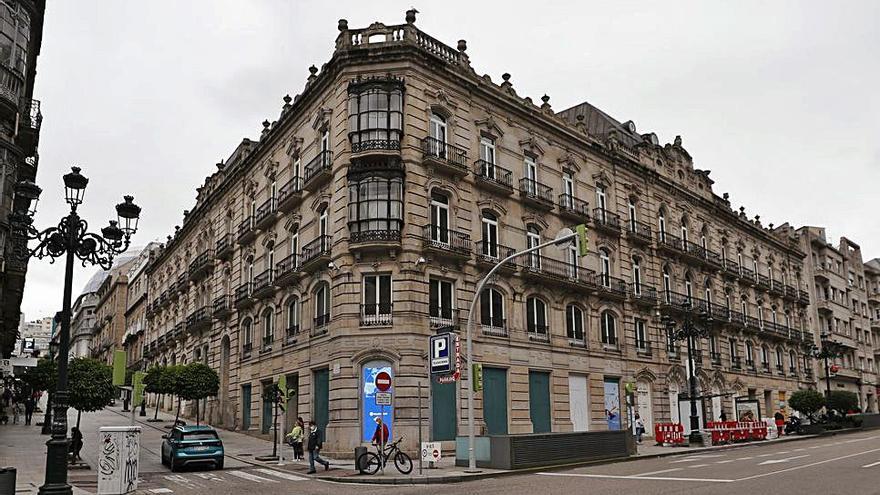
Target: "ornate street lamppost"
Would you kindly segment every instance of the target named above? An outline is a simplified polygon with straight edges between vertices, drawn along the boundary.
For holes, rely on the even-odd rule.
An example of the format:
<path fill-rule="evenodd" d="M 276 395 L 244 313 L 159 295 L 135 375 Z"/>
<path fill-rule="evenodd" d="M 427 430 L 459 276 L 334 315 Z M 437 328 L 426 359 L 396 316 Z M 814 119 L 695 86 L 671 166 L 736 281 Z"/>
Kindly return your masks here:
<path fill-rule="evenodd" d="M 712 325 L 714 321 L 711 316 L 703 309 L 693 316 L 690 301 L 683 304 L 684 315 L 678 329 L 676 329 L 676 321 L 668 315 L 662 315 L 661 321 L 665 327 L 672 341 L 686 341 L 688 365 L 688 383 L 689 387 L 688 396 L 690 407 L 690 432 L 689 441 L 690 445 L 701 445 L 705 443 L 700 430 L 699 418 L 697 406 L 697 389 L 696 364 L 693 357 L 696 339 L 708 337 Z"/>
<path fill-rule="evenodd" d="M 830 365 L 829 360 L 842 356 L 843 346 L 839 343 L 830 339 L 830 334 L 824 332 L 820 334 L 821 349 L 813 344 L 810 355 L 824 361 L 824 371 L 826 390 L 826 400 L 830 395 L 831 390 L 830 383 Z"/>
<path fill-rule="evenodd" d="M 133 203 L 133 196 L 124 196 L 124 202 L 116 205 L 117 220 L 111 220 L 108 226 L 102 228 L 100 235 L 88 232 L 88 223 L 78 215 L 77 208 L 82 202 L 88 179 L 80 173 L 80 168 L 72 166 L 72 172 L 64 175 L 65 199 L 71 211 L 54 227 L 39 231 L 32 226 L 35 203 L 41 191 L 39 187 L 28 181 L 19 182 L 15 187 L 15 231 L 19 239 L 16 255 L 23 259 L 31 257 L 56 259 L 65 256 L 65 276 L 63 294 L 63 309 L 58 314 L 60 325 L 57 386 L 53 399 L 54 416 L 51 437 L 47 444 L 45 483 L 38 489 L 41 495 L 72 494 L 72 488 L 67 482 L 67 461 L 69 440 L 67 436 L 67 390 L 73 268 L 77 257 L 84 267 L 88 264 L 98 265 L 106 270 L 111 268 L 115 256 L 125 251 L 129 246 L 131 237 L 136 231 L 141 208 Z M 27 241 L 39 241 L 33 249 L 28 248 Z"/>

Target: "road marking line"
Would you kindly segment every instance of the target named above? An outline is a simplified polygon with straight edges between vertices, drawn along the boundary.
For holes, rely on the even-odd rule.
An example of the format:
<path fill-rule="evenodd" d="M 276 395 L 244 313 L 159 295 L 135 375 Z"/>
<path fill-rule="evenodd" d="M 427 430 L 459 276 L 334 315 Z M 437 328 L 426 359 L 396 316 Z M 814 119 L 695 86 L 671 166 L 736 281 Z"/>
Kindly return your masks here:
<path fill-rule="evenodd" d="M 741 457 L 735 460 L 749 460 L 754 458 L 754 456 L 748 456 L 746 457 Z"/>
<path fill-rule="evenodd" d="M 222 482 L 224 481 L 222 477 L 220 477 L 213 473 L 192 473 L 195 475 L 203 479 L 209 480 L 217 482 Z"/>
<path fill-rule="evenodd" d="M 264 482 L 277 483 L 280 481 L 273 479 L 265 478 L 248 473 L 241 471 L 229 471 L 229 474 L 240 478 L 259 483 Z"/>
<path fill-rule="evenodd" d="M 870 468 L 875 466 L 880 465 L 880 462 L 876 462 L 872 463 L 862 466 L 862 468 Z"/>
<path fill-rule="evenodd" d="M 167 475 L 163 477 L 166 479 L 166 480 L 181 484 L 191 489 L 196 488 L 204 488 L 204 485 L 193 480 L 188 479 L 181 475 Z"/>
<path fill-rule="evenodd" d="M 715 454 L 713 455 L 706 455 L 690 456 L 686 458 L 674 461 L 670 461 L 670 464 L 684 463 L 689 462 L 695 462 L 710 458 L 725 457 L 721 454 Z"/>
<path fill-rule="evenodd" d="M 293 481 L 305 481 L 309 478 L 298 476 L 288 473 L 265 468 L 257 469 L 254 470 L 263 474 L 275 476 L 286 480 Z"/>
<path fill-rule="evenodd" d="M 166 488 L 154 488 L 156 489 L 152 489 L 148 490 L 152 493 L 157 494 L 162 494 L 173 493 L 173 490 Z"/>
<path fill-rule="evenodd" d="M 638 477 L 643 476 L 647 476 L 665 473 L 679 471 L 683 469 L 684 468 L 673 468 L 669 469 L 666 469 L 662 470 L 643 473 L 632 475 Z"/>
<path fill-rule="evenodd" d="M 820 445 L 815 445 L 817 446 L 812 446 L 808 448 L 810 449 L 817 449 L 823 447 Z"/>
<path fill-rule="evenodd" d="M 704 482 L 727 483 L 731 483 L 738 480 L 726 479 L 698 478 L 659 477 L 649 476 L 615 475 L 590 474 L 570 473 L 538 472 L 537 475 L 567 477 L 580 477 L 593 478 L 616 479 L 645 480 L 670 481 L 687 481 Z"/>
<path fill-rule="evenodd" d="M 723 460 L 714 462 L 717 464 L 723 464 L 733 462 L 734 462 L 738 459 L 730 459 L 726 460 Z"/>
<path fill-rule="evenodd" d="M 772 455 L 778 455 L 775 453 L 768 453 L 766 454 L 762 454 L 755 456 L 759 458 L 774 456 Z"/>
<path fill-rule="evenodd" d="M 788 451 L 781 451 L 776 453 L 778 455 L 786 454 L 790 452 Z"/>
<path fill-rule="evenodd" d="M 791 452 L 800 452 L 806 450 L 803 448 L 797 448 L 799 449 L 795 449 Z"/>
<path fill-rule="evenodd" d="M 849 458 L 880 451 L 880 448 L 851 454 L 835 458 L 819 461 L 812 463 L 796 466 L 784 469 L 737 479 L 732 481 L 744 481 L 779 474 L 786 472 L 802 469 Z"/>
<path fill-rule="evenodd" d="M 692 465 L 688 467 L 690 468 L 697 468 L 706 467 L 710 465 L 708 464 L 698 464 L 696 465 Z"/>
<path fill-rule="evenodd" d="M 803 455 L 797 456 L 781 459 L 774 459 L 765 461 L 758 464 L 759 466 L 764 465 L 770 464 L 785 463 L 789 462 L 792 460 L 809 457 L 808 453 L 807 455 Z"/>

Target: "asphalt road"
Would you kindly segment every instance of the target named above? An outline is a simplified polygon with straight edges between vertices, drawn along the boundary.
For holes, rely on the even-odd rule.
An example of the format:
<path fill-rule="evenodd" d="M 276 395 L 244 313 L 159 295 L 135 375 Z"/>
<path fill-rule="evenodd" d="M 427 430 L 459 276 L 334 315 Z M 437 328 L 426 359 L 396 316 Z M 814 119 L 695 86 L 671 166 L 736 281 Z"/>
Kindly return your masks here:
<path fill-rule="evenodd" d="M 661 494 L 672 493 L 756 495 L 763 494 L 880 494 L 880 431 L 868 431 L 775 444 L 759 444 L 701 454 L 639 460 L 586 467 L 509 476 L 448 485 L 418 485 L 402 486 L 334 483 L 304 476 L 300 473 L 228 458 L 225 470 L 172 473 L 158 462 L 158 451 L 153 462 L 142 456 L 140 492 L 146 494 L 210 495 L 243 494 L 374 494 L 413 495 L 487 494 L 510 495 L 514 494 L 567 495 L 584 493 L 597 494 Z M 145 428 L 143 447 L 156 450 L 163 432 L 159 429 Z M 87 485 L 82 487 L 90 491 L 95 491 Z M 124 417 L 119 424 L 126 424 Z"/>

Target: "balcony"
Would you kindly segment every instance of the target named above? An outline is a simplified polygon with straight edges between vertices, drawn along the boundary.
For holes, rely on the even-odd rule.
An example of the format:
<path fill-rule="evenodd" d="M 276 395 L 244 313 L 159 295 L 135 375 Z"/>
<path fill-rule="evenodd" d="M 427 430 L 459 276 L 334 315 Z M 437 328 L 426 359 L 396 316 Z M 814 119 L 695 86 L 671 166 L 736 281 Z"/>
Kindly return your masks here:
<path fill-rule="evenodd" d="M 728 276 L 738 278 L 740 275 L 740 268 L 736 262 L 731 260 L 724 259 L 723 264 L 724 274 Z"/>
<path fill-rule="evenodd" d="M 682 238 L 681 242 L 684 254 L 688 256 L 691 259 L 700 263 L 707 262 L 707 249 L 701 245 Z"/>
<path fill-rule="evenodd" d="M 472 245 L 469 234 L 449 229 L 443 226 L 429 224 L 424 226 L 422 232 L 423 248 L 427 251 L 441 257 L 464 259 L 470 258 L 472 249 Z"/>
<path fill-rule="evenodd" d="M 867 297 L 869 302 L 877 304 L 880 304 L 880 290 L 867 290 Z"/>
<path fill-rule="evenodd" d="M 693 298 L 685 294 L 674 292 L 676 291 L 664 291 L 666 290 L 660 292 L 660 304 L 663 308 L 680 311 L 688 311 L 692 308 Z"/>
<path fill-rule="evenodd" d="M 212 313 L 215 318 L 221 319 L 228 315 L 232 312 L 233 308 L 233 303 L 232 298 L 228 295 L 223 295 L 214 299 L 212 306 Z"/>
<path fill-rule="evenodd" d="M 586 268 L 550 258 L 536 253 L 526 254 L 526 261 L 523 265 L 521 273 L 525 277 L 542 282 L 554 284 L 559 283 L 565 284 L 570 288 L 578 289 L 582 291 L 591 292 L 596 289 L 595 272 Z"/>
<path fill-rule="evenodd" d="M 535 324 L 530 322 L 528 325 L 527 332 L 529 341 L 533 342 L 546 343 L 550 343 L 550 338 L 549 329 L 547 325 L 543 325 Z"/>
<path fill-rule="evenodd" d="M 722 359 L 721 354 L 720 352 L 710 352 L 710 361 L 712 365 L 716 366 L 720 366 L 721 364 Z"/>
<path fill-rule="evenodd" d="M 252 284 L 252 292 L 251 296 L 257 299 L 262 299 L 273 296 L 278 288 L 273 283 L 273 276 L 274 272 L 272 268 L 269 268 L 254 277 Z"/>
<path fill-rule="evenodd" d="M 744 265 L 740 265 L 740 281 L 746 284 L 751 285 L 755 284 L 756 280 L 755 276 L 755 272 L 751 269 Z"/>
<path fill-rule="evenodd" d="M 237 309 L 243 309 L 249 307 L 253 305 L 254 301 L 251 297 L 251 283 L 248 282 L 241 285 L 235 290 L 234 297 L 234 303 Z"/>
<path fill-rule="evenodd" d="M 426 166 L 432 166 L 439 170 L 450 174 L 454 176 L 464 177 L 468 174 L 467 157 L 467 152 L 463 149 L 431 137 L 426 137 L 422 139 L 423 162 Z"/>
<path fill-rule="evenodd" d="M 297 324 L 288 326 L 285 330 L 285 336 L 283 345 L 291 345 L 296 343 L 300 332 L 300 326 Z"/>
<path fill-rule="evenodd" d="M 399 139 L 367 139 L 356 142 L 351 142 L 351 151 L 352 155 L 361 154 L 371 152 L 400 152 L 400 143 Z"/>
<path fill-rule="evenodd" d="M 254 223 L 254 218 L 251 216 L 247 216 L 239 225 L 237 230 L 238 236 L 238 244 L 243 245 L 251 241 L 255 238 L 256 234 Z"/>
<path fill-rule="evenodd" d="M 873 318 L 869 320 L 869 325 L 871 330 L 873 331 L 877 330 L 880 331 L 880 319 L 876 318 Z"/>
<path fill-rule="evenodd" d="M 253 343 L 251 342 L 245 342 L 242 346 L 242 359 L 247 359 L 251 357 L 253 349 Z"/>
<path fill-rule="evenodd" d="M 649 244 L 652 240 L 652 232 L 649 225 L 636 220 L 630 219 L 628 222 L 627 237 L 633 241 L 645 244 Z"/>
<path fill-rule="evenodd" d="M 753 331 L 762 331 L 762 322 L 756 318 L 748 315 L 744 315 L 745 323 L 745 328 L 749 329 Z"/>
<path fill-rule="evenodd" d="M 277 210 L 283 213 L 289 213 L 302 201 L 302 192 L 303 186 L 301 177 L 296 176 L 292 178 L 280 188 L 277 201 Z"/>
<path fill-rule="evenodd" d="M 322 151 L 305 166 L 304 175 L 303 187 L 306 191 L 313 192 L 328 182 L 332 176 L 332 169 L 333 157 L 332 152 L 328 150 Z M 354 154 L 354 145 L 352 151 Z"/>
<path fill-rule="evenodd" d="M 400 247 L 401 237 L 400 225 L 391 228 L 380 230 L 374 230 L 352 231 L 349 238 L 349 249 L 352 251 L 386 250 L 390 248 Z"/>
<path fill-rule="evenodd" d="M 552 197 L 553 192 L 551 187 L 529 178 L 522 178 L 519 182 L 520 199 L 525 203 L 538 208 L 548 210 L 552 209 L 554 205 Z"/>
<path fill-rule="evenodd" d="M 736 370 L 742 370 L 742 358 L 738 356 L 734 356 L 732 357 L 731 358 L 731 369 Z"/>
<path fill-rule="evenodd" d="M 496 317 L 486 318 L 481 320 L 481 331 L 482 335 L 490 337 L 509 338 L 509 332 L 504 318 Z"/>
<path fill-rule="evenodd" d="M 621 223 L 619 215 L 603 208 L 594 208 L 593 213 L 593 217 L 594 227 L 598 230 L 613 234 L 620 234 L 621 230 Z"/>
<path fill-rule="evenodd" d="M 458 328 L 459 323 L 459 313 L 457 309 L 445 307 L 431 306 L 429 308 L 429 328 L 433 330 Z"/>
<path fill-rule="evenodd" d="M 254 228 L 259 229 L 265 229 L 270 226 L 271 226 L 275 219 L 276 205 L 276 201 L 274 197 L 268 199 L 258 207 L 254 216 Z"/>
<path fill-rule="evenodd" d="M 756 277 L 756 282 L 758 288 L 766 291 L 770 289 L 771 284 L 770 279 L 767 275 L 765 275 L 758 273 Z"/>
<path fill-rule="evenodd" d="M 799 290 L 798 302 L 803 305 L 808 305 L 810 301 L 809 293 L 808 292 L 803 290 Z"/>
<path fill-rule="evenodd" d="M 310 272 L 326 269 L 330 261 L 332 240 L 329 235 L 318 236 L 318 237 L 304 246 L 301 251 L 301 255 L 300 260 L 302 264 L 301 269 L 306 272 Z"/>
<path fill-rule="evenodd" d="M 189 288 L 188 274 L 185 272 L 179 274 L 175 285 L 177 292 L 183 294 L 187 292 Z M 173 292 L 173 288 L 169 288 L 169 293 Z"/>
<path fill-rule="evenodd" d="M 275 284 L 280 287 L 283 287 L 291 284 L 300 278 L 300 268 L 299 253 L 293 253 L 284 258 L 275 265 Z"/>
<path fill-rule="evenodd" d="M 833 314 L 833 309 L 834 307 L 831 300 L 822 298 L 816 301 L 816 306 L 819 312 L 823 313 Z"/>
<path fill-rule="evenodd" d="M 600 297 L 612 298 L 615 299 L 625 299 L 627 292 L 627 283 L 622 279 L 605 274 L 597 274 L 595 277 L 595 283 L 599 293 Z"/>
<path fill-rule="evenodd" d="M 579 223 L 587 223 L 590 218 L 590 210 L 587 202 L 568 194 L 563 193 L 558 196 L 559 215 L 569 218 Z"/>
<path fill-rule="evenodd" d="M 201 280 L 205 276 L 213 269 L 214 259 L 213 252 L 210 250 L 206 250 L 195 257 L 188 267 L 189 279 L 195 281 Z"/>
<path fill-rule="evenodd" d="M 229 260 L 234 252 L 234 248 L 232 240 L 232 236 L 230 234 L 226 234 L 219 237 L 215 245 L 215 258 L 222 260 Z"/>
<path fill-rule="evenodd" d="M 657 304 L 658 300 L 658 295 L 656 289 L 652 286 L 641 283 L 636 284 L 631 282 L 629 285 L 631 298 L 634 302 L 648 306 L 653 306 Z"/>
<path fill-rule="evenodd" d="M 795 301 L 799 298 L 798 290 L 793 287 L 788 285 L 784 285 L 784 289 L 783 297 L 787 300 L 791 301 Z"/>
<path fill-rule="evenodd" d="M 672 234 L 663 232 L 657 232 L 658 244 L 658 248 L 667 252 L 675 254 L 684 253 L 684 244 L 681 238 Z"/>
<path fill-rule="evenodd" d="M 211 327 L 212 321 L 212 307 L 205 306 L 195 310 L 187 317 L 186 326 L 187 331 L 192 332 L 196 332 Z"/>
<path fill-rule="evenodd" d="M 172 335 L 173 339 L 178 340 L 183 337 L 186 330 L 186 323 L 183 321 L 179 321 L 172 329 Z"/>
<path fill-rule="evenodd" d="M 40 109 L 41 103 L 39 100 L 30 100 L 24 99 L 22 102 L 22 108 L 20 114 L 19 138 L 16 143 L 19 147 L 23 149 L 27 155 L 33 155 L 37 150 L 42 119 L 43 117 Z"/>
<path fill-rule="evenodd" d="M 24 77 L 19 70 L 9 67 L 5 59 L 0 64 L 0 76 L 2 76 L 2 81 L 0 81 L 0 98 L 9 110 L 9 115 L 13 117 L 19 112 L 21 99 L 25 83 Z"/>
<path fill-rule="evenodd" d="M 512 172 L 495 164 L 482 160 L 475 161 L 473 172 L 475 177 L 475 185 L 494 192 L 501 195 L 507 196 L 513 193 Z"/>
<path fill-rule="evenodd" d="M 389 326 L 392 324 L 392 303 L 376 303 L 372 304 L 361 304 L 360 323 L 360 327 L 366 327 Z"/>
<path fill-rule="evenodd" d="M 502 260 L 514 254 L 516 250 L 512 248 L 484 240 L 481 240 L 476 242 L 475 249 L 476 259 L 477 263 L 483 264 L 489 266 L 493 266 Z M 517 267 L 516 259 L 506 262 L 498 271 L 515 271 Z"/>
<path fill-rule="evenodd" d="M 319 337 L 325 335 L 329 332 L 329 325 L 331 317 L 329 313 L 316 316 L 313 320 L 313 327 L 310 333 L 310 337 L 314 338 Z"/>
<path fill-rule="evenodd" d="M 770 279 L 770 285 L 769 289 L 770 293 L 779 296 L 784 296 L 786 292 L 785 287 L 781 282 L 774 279 Z"/>

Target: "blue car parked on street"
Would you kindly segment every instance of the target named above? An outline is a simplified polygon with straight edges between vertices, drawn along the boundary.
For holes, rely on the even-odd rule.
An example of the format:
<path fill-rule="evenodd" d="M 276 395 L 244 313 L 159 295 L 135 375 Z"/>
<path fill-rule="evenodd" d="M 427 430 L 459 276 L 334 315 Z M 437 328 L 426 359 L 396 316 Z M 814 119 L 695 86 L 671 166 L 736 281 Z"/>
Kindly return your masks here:
<path fill-rule="evenodd" d="M 170 467 L 172 471 L 177 471 L 184 466 L 209 465 L 222 470 L 224 463 L 224 451 L 223 444 L 215 429 L 209 426 L 198 426 L 176 425 L 168 435 L 163 435 L 163 442 L 161 448 L 161 460 L 163 464 Z"/>

